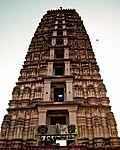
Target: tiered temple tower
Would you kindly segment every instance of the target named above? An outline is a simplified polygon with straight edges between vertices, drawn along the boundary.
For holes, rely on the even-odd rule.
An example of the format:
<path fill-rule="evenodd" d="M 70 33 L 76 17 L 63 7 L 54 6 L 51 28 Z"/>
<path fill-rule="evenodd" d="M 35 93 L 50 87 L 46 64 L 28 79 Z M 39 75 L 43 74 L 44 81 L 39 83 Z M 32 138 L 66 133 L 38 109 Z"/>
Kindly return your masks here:
<path fill-rule="evenodd" d="M 119 140 L 116 126 L 116 122 L 109 103 L 109 99 L 106 95 L 106 89 L 100 75 L 99 70 L 91 44 L 90 40 L 79 14 L 73 9 L 61 9 L 49 11 L 43 17 L 32 39 L 22 68 L 20 72 L 20 75 L 12 93 L 12 98 L 9 102 L 8 114 L 4 118 L 1 128 L 0 148 L 22 148 L 27 145 L 32 146 L 48 146 L 55 145 L 60 140 L 66 141 L 66 145 L 85 145 L 89 147 L 115 147 L 119 146 Z"/>

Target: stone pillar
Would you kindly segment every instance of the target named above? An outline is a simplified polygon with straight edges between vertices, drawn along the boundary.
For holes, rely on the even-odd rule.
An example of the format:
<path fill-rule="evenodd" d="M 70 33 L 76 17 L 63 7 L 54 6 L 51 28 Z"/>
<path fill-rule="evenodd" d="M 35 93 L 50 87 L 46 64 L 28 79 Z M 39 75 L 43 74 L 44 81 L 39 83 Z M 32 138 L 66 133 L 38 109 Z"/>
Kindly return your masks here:
<path fill-rule="evenodd" d="M 63 44 L 64 46 L 68 44 L 68 40 L 65 36 L 63 39 Z"/>
<path fill-rule="evenodd" d="M 55 24 L 54 29 L 57 29 L 59 27 L 56 25 Z"/>
<path fill-rule="evenodd" d="M 65 30 L 63 30 L 63 36 L 66 36 L 67 35 L 67 31 Z"/>
<path fill-rule="evenodd" d="M 63 25 L 62 28 L 65 29 L 66 27 L 66 25 Z"/>
<path fill-rule="evenodd" d="M 69 49 L 68 48 L 64 48 L 64 58 L 67 59 L 69 58 Z"/>
<path fill-rule="evenodd" d="M 38 125 L 45 125 L 46 123 L 46 114 L 47 110 L 42 110 L 38 109 L 39 113 L 39 116 Z"/>
<path fill-rule="evenodd" d="M 73 124 L 74 125 L 75 124 L 76 126 L 76 112 L 74 111 L 70 111 L 69 114 L 69 124 Z"/>
<path fill-rule="evenodd" d="M 44 81 L 44 97 L 43 101 L 50 101 L 50 93 L 51 85 L 51 81 Z"/>
<path fill-rule="evenodd" d="M 66 101 L 73 101 L 73 96 L 72 83 L 73 81 L 71 79 L 70 81 L 66 81 Z"/>
<path fill-rule="evenodd" d="M 69 111 L 69 125 L 77 125 L 77 117 L 76 119 L 77 106 L 73 106 L 73 108 L 71 108 L 67 111 Z M 74 137 L 75 142 L 77 145 L 77 137 L 78 136 Z"/>
<path fill-rule="evenodd" d="M 76 125 L 77 123 L 76 114 L 77 110 L 77 106 L 73 106 L 75 107 L 69 109 L 68 112 L 69 110 L 69 124 L 71 124 Z"/>
<path fill-rule="evenodd" d="M 48 70 L 47 74 L 48 76 L 52 76 L 53 74 L 53 62 L 48 62 Z"/>
<path fill-rule="evenodd" d="M 65 24 L 65 20 L 63 20 L 63 24 Z"/>
<path fill-rule="evenodd" d="M 17 130 L 16 138 L 19 138 L 20 127 L 18 125 Z"/>
<path fill-rule="evenodd" d="M 53 31 L 53 36 L 57 36 L 57 31 Z"/>
<path fill-rule="evenodd" d="M 50 59 L 54 59 L 54 48 L 50 48 Z"/>
<path fill-rule="evenodd" d="M 65 61 L 65 75 L 70 75 L 70 62 L 69 61 Z"/>
<path fill-rule="evenodd" d="M 29 138 L 28 137 L 29 126 L 25 126 L 25 129 L 23 135 L 24 135 L 23 138 L 25 139 Z"/>
<path fill-rule="evenodd" d="M 56 38 L 52 38 L 52 46 L 55 46 L 56 42 Z"/>
<path fill-rule="evenodd" d="M 14 132 L 14 137 L 12 138 L 17 138 L 17 127 L 15 127 Z"/>

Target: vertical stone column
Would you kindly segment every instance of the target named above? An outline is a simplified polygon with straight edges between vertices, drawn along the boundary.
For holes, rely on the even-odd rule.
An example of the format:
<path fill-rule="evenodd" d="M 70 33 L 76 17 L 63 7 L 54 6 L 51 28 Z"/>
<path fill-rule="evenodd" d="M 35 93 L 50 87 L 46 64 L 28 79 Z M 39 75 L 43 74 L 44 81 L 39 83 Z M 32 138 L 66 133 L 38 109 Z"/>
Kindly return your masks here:
<path fill-rule="evenodd" d="M 64 58 L 67 59 L 69 58 L 69 49 L 68 48 L 64 48 Z"/>
<path fill-rule="evenodd" d="M 56 42 L 56 38 L 52 38 L 52 46 L 55 46 Z"/>
<path fill-rule="evenodd" d="M 18 125 L 17 130 L 16 138 L 19 138 L 20 127 Z"/>
<path fill-rule="evenodd" d="M 55 52 L 54 48 L 50 48 L 50 59 L 54 59 L 54 50 Z"/>
<path fill-rule="evenodd" d="M 19 125 L 18 127 L 17 134 L 17 138 L 22 138 L 23 130 L 23 125 Z"/>
<path fill-rule="evenodd" d="M 68 40 L 65 36 L 63 39 L 63 45 L 66 46 L 68 44 Z"/>
<path fill-rule="evenodd" d="M 69 114 L 69 124 L 73 124 L 74 125 L 75 124 L 76 126 L 76 112 L 74 111 L 70 111 Z"/>
<path fill-rule="evenodd" d="M 88 136 L 91 140 L 93 138 L 92 127 L 91 122 L 91 118 L 87 118 L 86 122 L 87 121 L 88 132 Z M 90 113 L 90 112 L 89 111 L 89 113 Z"/>
<path fill-rule="evenodd" d="M 69 111 L 69 124 L 71 124 L 76 125 L 77 123 L 76 114 L 77 110 L 77 106 L 73 106 L 73 108 L 71 108 L 67 111 Z"/>
<path fill-rule="evenodd" d="M 102 124 L 104 136 L 106 138 L 110 137 L 109 136 L 109 134 L 107 125 L 106 118 L 102 118 Z"/>
<path fill-rule="evenodd" d="M 30 127 L 26 126 L 23 134 L 24 134 L 24 139 L 27 139 L 28 138 L 28 134 L 29 128 Z"/>
<path fill-rule="evenodd" d="M 51 85 L 51 81 L 46 81 L 45 79 L 44 84 L 44 97 L 43 101 L 50 101 L 50 91 L 51 87 L 50 89 Z"/>
<path fill-rule="evenodd" d="M 65 30 L 63 30 L 63 36 L 66 36 L 67 35 L 67 31 Z"/>
<path fill-rule="evenodd" d="M 77 125 L 77 117 L 76 119 L 77 106 L 74 106 L 68 110 L 69 112 L 69 125 Z M 77 145 L 77 137 L 78 136 L 74 137 L 75 142 Z"/>
<path fill-rule="evenodd" d="M 13 138 L 16 138 L 17 132 L 17 127 L 14 128 L 14 133 Z"/>
<path fill-rule="evenodd" d="M 39 107 L 38 112 L 39 110 L 39 116 L 38 125 L 45 125 L 46 123 L 46 114 L 47 110 L 41 110 Z"/>
<path fill-rule="evenodd" d="M 66 101 L 73 101 L 73 96 L 72 83 L 73 81 L 71 79 L 70 81 L 66 81 Z"/>
<path fill-rule="evenodd" d="M 70 61 L 65 61 L 65 75 L 70 75 Z"/>
<path fill-rule="evenodd" d="M 53 62 L 48 62 L 48 70 L 47 74 L 48 76 L 52 76 L 53 74 Z"/>
<path fill-rule="evenodd" d="M 53 36 L 57 36 L 57 31 L 53 31 Z"/>
<path fill-rule="evenodd" d="M 66 25 L 63 25 L 62 28 L 65 29 L 66 27 Z"/>

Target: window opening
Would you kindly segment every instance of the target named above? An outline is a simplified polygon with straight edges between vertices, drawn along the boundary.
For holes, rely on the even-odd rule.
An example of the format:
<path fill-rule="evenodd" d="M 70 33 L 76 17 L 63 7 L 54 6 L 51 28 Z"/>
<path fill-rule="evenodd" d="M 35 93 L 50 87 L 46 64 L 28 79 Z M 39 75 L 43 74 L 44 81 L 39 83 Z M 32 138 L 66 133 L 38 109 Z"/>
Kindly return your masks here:
<path fill-rule="evenodd" d="M 61 50 L 57 49 L 55 51 L 55 57 L 58 58 L 64 58 L 64 50 L 62 49 L 63 50 L 59 49 Z"/>
<path fill-rule="evenodd" d="M 63 39 L 61 38 L 57 38 L 56 40 L 56 44 L 59 45 L 63 45 Z"/>
<path fill-rule="evenodd" d="M 57 33 L 58 36 L 63 35 L 63 31 L 62 30 L 58 30 Z"/>
<path fill-rule="evenodd" d="M 58 28 L 61 29 L 62 29 L 62 24 L 58 24 Z"/>
<path fill-rule="evenodd" d="M 60 102 L 64 101 L 64 88 L 54 88 L 54 101 L 56 102 Z"/>
<path fill-rule="evenodd" d="M 63 24 L 62 23 L 61 17 L 59 21 L 58 19 L 59 24 Z"/>
<path fill-rule="evenodd" d="M 64 73 L 63 68 L 55 68 L 55 75 L 57 76 L 58 75 L 62 76 Z"/>
<path fill-rule="evenodd" d="M 63 76 L 64 74 L 64 64 L 58 64 L 58 63 L 54 65 L 55 71 L 55 76 Z"/>
<path fill-rule="evenodd" d="M 50 125 L 54 125 L 58 124 L 62 125 L 66 125 L 66 116 L 51 116 L 50 119 Z"/>

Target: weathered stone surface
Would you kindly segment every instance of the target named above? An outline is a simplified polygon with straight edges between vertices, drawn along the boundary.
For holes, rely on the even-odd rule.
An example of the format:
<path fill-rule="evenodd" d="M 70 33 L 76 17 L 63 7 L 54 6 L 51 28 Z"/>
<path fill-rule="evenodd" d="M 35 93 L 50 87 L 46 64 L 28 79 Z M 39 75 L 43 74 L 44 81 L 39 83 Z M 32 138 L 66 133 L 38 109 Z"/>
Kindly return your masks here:
<path fill-rule="evenodd" d="M 106 95 L 106 88 L 100 75 L 99 70 L 91 44 L 90 40 L 79 14 L 73 9 L 62 9 L 49 11 L 43 17 L 33 37 L 26 56 L 23 67 L 20 72 L 20 75 L 12 93 L 12 99 L 9 103 L 8 113 L 4 118 L 1 128 L 0 143 L 0 148 L 22 148 L 28 145 L 30 146 L 51 145 L 56 143 L 56 139 L 62 139 L 67 140 L 67 145 L 84 145 L 90 148 L 100 147 L 104 148 L 111 147 L 116 147 L 120 145 L 120 140 L 118 137 L 116 122 L 109 103 L 109 99 Z M 54 132 L 52 133 L 53 128 L 50 127 L 54 125 Z"/>

